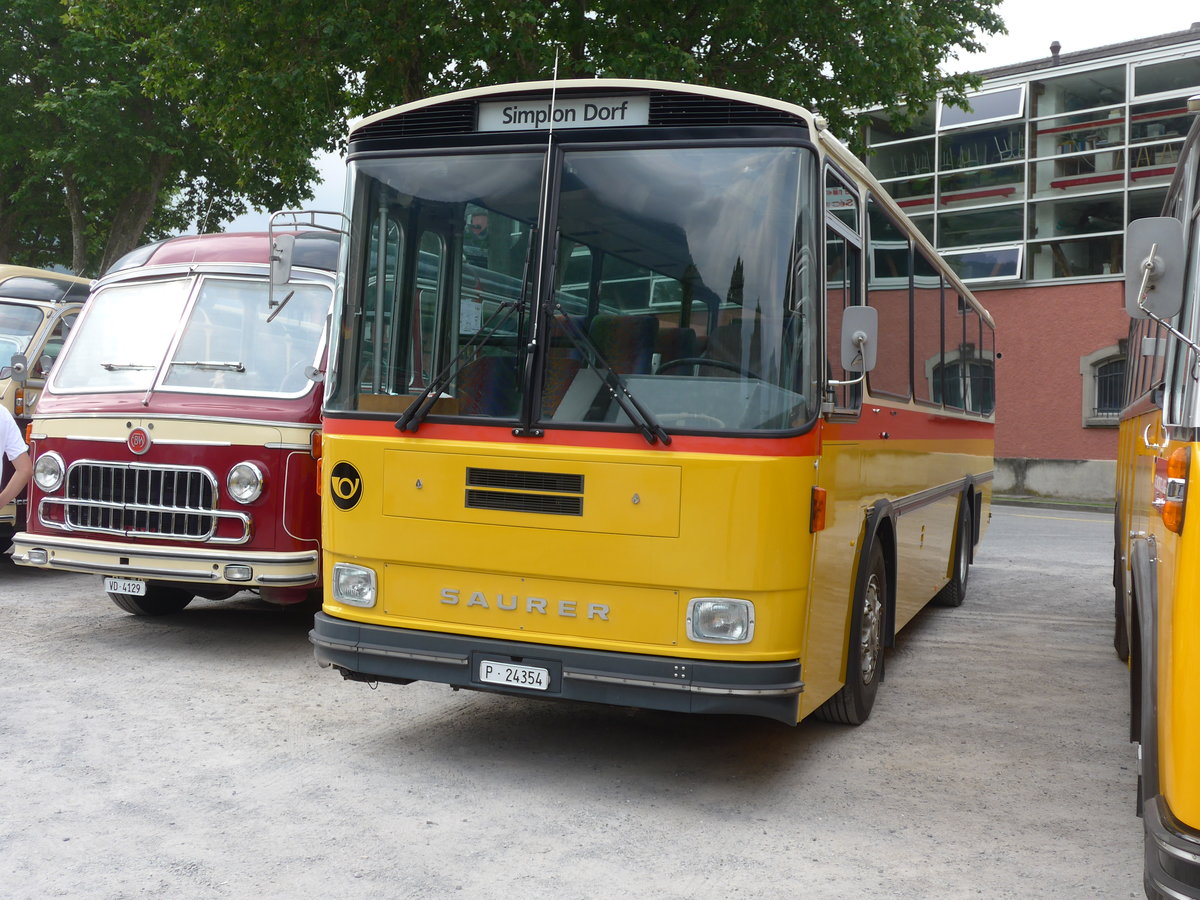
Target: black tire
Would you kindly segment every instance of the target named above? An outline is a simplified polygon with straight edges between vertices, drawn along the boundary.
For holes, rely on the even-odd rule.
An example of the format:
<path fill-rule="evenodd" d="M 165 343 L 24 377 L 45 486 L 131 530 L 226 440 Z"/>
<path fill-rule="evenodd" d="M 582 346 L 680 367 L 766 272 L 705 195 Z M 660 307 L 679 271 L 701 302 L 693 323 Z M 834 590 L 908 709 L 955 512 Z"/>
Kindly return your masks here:
<path fill-rule="evenodd" d="M 194 595 L 182 589 L 166 587 L 147 583 L 145 596 L 113 592 L 107 592 L 113 603 L 121 609 L 129 613 L 140 616 L 162 616 L 181 612 L 192 600 Z"/>
<path fill-rule="evenodd" d="M 970 511 L 970 505 L 964 500 L 960 507 L 953 552 L 953 562 L 950 581 L 933 597 L 933 604 L 944 607 L 960 607 L 965 599 L 969 575 L 973 532 L 973 517 Z"/>
<path fill-rule="evenodd" d="M 1120 549 L 1120 525 L 1118 517 L 1114 540 L 1113 563 L 1113 584 L 1115 597 L 1114 616 L 1114 649 L 1119 660 L 1128 663 L 1130 652 L 1129 626 L 1126 620 L 1125 605 L 1125 576 Z"/>
<path fill-rule="evenodd" d="M 871 548 L 866 576 L 855 588 L 855 601 L 848 638 L 846 681 L 840 690 L 817 709 L 816 715 L 823 720 L 840 724 L 859 725 L 866 721 L 872 709 L 883 672 L 884 630 L 888 592 L 888 574 L 881 547 L 876 542 Z"/>

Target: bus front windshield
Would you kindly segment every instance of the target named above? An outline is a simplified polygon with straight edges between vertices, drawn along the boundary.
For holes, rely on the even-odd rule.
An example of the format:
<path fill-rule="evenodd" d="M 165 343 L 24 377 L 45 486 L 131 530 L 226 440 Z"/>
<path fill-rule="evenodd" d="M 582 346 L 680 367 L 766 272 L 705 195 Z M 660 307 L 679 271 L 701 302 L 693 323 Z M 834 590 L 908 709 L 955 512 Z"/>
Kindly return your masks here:
<path fill-rule="evenodd" d="M 795 146 L 673 146 L 580 148 L 555 153 L 547 196 L 543 198 L 544 151 L 365 160 L 353 165 L 358 204 L 354 227 L 364 228 L 356 278 L 352 278 L 330 409 L 403 412 L 424 393 L 429 415 L 558 426 L 628 429 L 648 419 L 668 431 L 729 432 L 795 429 L 815 414 L 816 340 L 812 154 Z M 537 220 L 543 207 L 554 214 L 549 228 Z"/>
<path fill-rule="evenodd" d="M 26 305 L 0 302 L 0 366 L 7 366 L 13 354 L 22 353 L 28 348 L 30 342 L 43 320 L 43 313 L 40 308 Z"/>
<path fill-rule="evenodd" d="M 332 289 L 326 285 L 291 283 L 282 294 L 291 296 L 269 322 L 268 287 L 265 280 L 203 276 L 162 281 L 110 285 L 95 294 L 78 328 L 80 332 L 53 372 L 53 390 L 59 393 L 163 390 L 220 394 L 275 395 L 298 396 L 312 388 L 306 369 L 317 364 Z"/>

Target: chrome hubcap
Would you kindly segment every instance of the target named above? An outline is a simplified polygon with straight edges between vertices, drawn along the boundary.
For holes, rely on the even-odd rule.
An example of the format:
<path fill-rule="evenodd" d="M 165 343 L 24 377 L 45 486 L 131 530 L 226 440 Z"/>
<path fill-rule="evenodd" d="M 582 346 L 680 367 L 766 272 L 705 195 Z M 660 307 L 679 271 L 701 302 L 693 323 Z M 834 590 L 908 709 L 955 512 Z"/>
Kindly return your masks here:
<path fill-rule="evenodd" d="M 875 676 L 879 654 L 882 650 L 883 601 L 878 577 L 873 573 L 869 578 L 864 595 L 864 604 L 862 612 L 862 623 L 860 633 L 860 673 L 863 684 L 870 684 Z"/>

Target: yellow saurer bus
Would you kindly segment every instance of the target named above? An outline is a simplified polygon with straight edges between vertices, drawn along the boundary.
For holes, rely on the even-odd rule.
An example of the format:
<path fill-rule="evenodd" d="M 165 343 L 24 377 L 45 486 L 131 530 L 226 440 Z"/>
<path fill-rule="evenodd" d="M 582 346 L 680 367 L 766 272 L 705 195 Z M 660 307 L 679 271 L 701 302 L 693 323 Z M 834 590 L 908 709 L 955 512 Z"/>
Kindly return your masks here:
<path fill-rule="evenodd" d="M 852 724 L 867 719 L 883 672 L 884 649 L 930 599 L 960 604 L 974 548 L 988 519 L 993 463 L 993 322 L 853 155 L 805 109 L 762 97 L 681 84 L 618 79 L 506 85 L 420 101 L 365 119 L 349 140 L 349 240 L 325 404 L 322 515 L 326 594 L 311 637 L 318 660 L 356 681 L 442 682 L 455 687 L 666 710 L 757 715 L 793 724 L 811 712 Z"/>
<path fill-rule="evenodd" d="M 1145 821 L 1145 890 L 1150 897 L 1200 897 L 1200 507 L 1200 492 L 1189 488 L 1200 456 L 1200 119 L 1196 117 L 1188 134 L 1160 217 L 1136 220 L 1128 227 L 1126 253 L 1126 306 L 1134 318 L 1130 334 L 1126 405 L 1121 416 L 1116 492 L 1114 583 L 1116 590 L 1115 649 L 1129 663 L 1131 678 L 1131 740 L 1138 743 L 1139 779 L 1137 806 Z M 1200 96 L 1188 101 L 1192 113 L 1200 113 Z"/>

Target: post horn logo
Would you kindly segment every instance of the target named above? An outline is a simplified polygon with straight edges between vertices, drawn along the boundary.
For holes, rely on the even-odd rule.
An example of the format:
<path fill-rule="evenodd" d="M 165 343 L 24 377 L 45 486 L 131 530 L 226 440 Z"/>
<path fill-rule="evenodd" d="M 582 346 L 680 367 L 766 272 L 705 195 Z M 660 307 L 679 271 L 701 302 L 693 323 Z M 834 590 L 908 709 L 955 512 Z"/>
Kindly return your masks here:
<path fill-rule="evenodd" d="M 330 479 L 330 486 L 331 496 L 335 505 L 342 510 L 350 510 L 357 505 L 362 495 L 362 479 L 356 468 L 347 462 L 341 462 L 332 468 Z"/>

